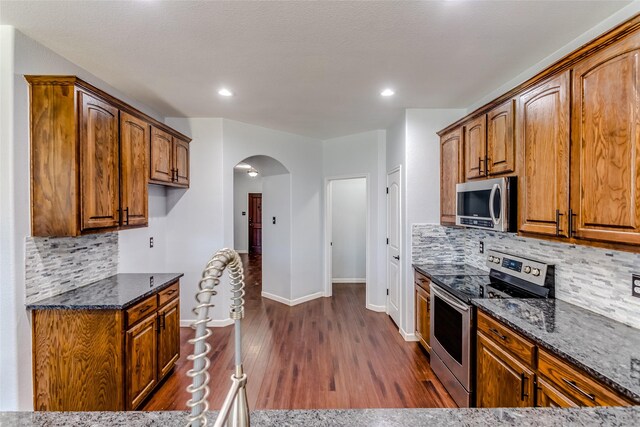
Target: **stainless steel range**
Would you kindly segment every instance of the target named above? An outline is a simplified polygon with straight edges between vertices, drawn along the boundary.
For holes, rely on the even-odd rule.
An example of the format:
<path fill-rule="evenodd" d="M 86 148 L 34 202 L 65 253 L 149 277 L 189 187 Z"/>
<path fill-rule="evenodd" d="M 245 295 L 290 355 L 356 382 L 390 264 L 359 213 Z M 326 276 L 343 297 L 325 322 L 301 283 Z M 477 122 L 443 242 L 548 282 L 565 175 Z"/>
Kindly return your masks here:
<path fill-rule="evenodd" d="M 431 367 L 460 408 L 474 406 L 475 352 L 475 338 L 476 334 L 475 309 L 470 300 L 481 298 L 554 298 L 555 275 L 554 266 L 543 262 L 495 251 L 489 249 L 486 263 L 490 270 L 489 274 L 470 274 L 436 275 L 431 276 L 430 294 L 431 302 Z"/>

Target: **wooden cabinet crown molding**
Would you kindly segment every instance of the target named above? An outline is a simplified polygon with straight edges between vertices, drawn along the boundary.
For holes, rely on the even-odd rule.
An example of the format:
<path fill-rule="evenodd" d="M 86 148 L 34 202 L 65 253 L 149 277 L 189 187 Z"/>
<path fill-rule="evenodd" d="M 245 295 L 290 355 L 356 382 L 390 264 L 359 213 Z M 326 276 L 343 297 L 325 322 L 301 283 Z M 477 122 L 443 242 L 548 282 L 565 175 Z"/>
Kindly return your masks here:
<path fill-rule="evenodd" d="M 75 76 L 61 75 L 25 75 L 24 77 L 30 85 L 35 86 L 39 85 L 76 86 L 91 94 L 101 98 L 105 101 L 118 108 L 119 110 L 124 111 L 157 127 L 177 138 L 189 143 L 192 139 L 187 136 L 146 114 L 135 108 L 129 104 L 119 99 Z"/>
<path fill-rule="evenodd" d="M 547 79 L 552 76 L 570 68 L 578 62 L 590 55 L 624 38 L 640 29 L 640 14 L 634 15 L 634 17 L 593 39 L 525 81 L 486 104 L 482 106 L 436 133 L 441 136 L 462 125 L 466 122 L 474 119 L 488 112 L 492 109 L 515 97 L 520 93 L 529 89 L 542 81 Z"/>

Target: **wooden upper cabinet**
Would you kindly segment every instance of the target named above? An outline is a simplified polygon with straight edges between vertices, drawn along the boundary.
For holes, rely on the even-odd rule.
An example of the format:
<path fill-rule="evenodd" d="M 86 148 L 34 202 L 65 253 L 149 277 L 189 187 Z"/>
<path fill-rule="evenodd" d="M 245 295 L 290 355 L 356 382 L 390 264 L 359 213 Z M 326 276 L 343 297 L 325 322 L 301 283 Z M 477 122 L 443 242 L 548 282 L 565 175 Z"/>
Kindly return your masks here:
<path fill-rule="evenodd" d="M 162 183 L 172 183 L 174 178 L 173 157 L 173 141 L 171 135 L 157 128 L 152 126 L 151 131 L 150 160 L 150 180 Z"/>
<path fill-rule="evenodd" d="M 175 180 L 177 184 L 189 186 L 189 173 L 190 169 L 189 156 L 189 143 L 180 139 L 174 137 L 174 154 Z"/>
<path fill-rule="evenodd" d="M 150 167 L 149 182 L 159 184 L 174 186 L 185 187 L 189 187 L 189 142 L 171 135 L 155 127 L 152 127 L 150 154 Z"/>
<path fill-rule="evenodd" d="M 486 177 L 486 114 L 479 117 L 468 122 L 464 127 L 464 177 L 466 180 Z"/>
<path fill-rule="evenodd" d="M 571 189 L 571 207 L 575 217 L 572 224 L 573 236 L 579 238 L 623 243 L 640 244 L 640 40 L 640 34 L 635 34 L 600 51 L 577 64 L 573 71 L 573 85 Z"/>
<path fill-rule="evenodd" d="M 456 225 L 456 184 L 463 181 L 462 170 L 462 127 L 441 136 L 440 149 L 441 160 L 440 191 L 441 225 Z"/>
<path fill-rule="evenodd" d="M 81 106 L 80 123 L 81 192 L 81 212 L 82 230 L 110 227 L 117 227 L 119 223 L 119 161 L 118 128 L 118 109 L 103 101 L 79 91 L 79 101 Z"/>
<path fill-rule="evenodd" d="M 567 236 L 568 227 L 569 189 L 569 142 L 570 109 L 569 72 L 565 72 L 536 86 L 518 97 L 518 124 L 519 136 L 518 159 L 519 165 L 518 202 L 520 221 L 519 228 L 520 232 L 557 236 Z"/>
<path fill-rule="evenodd" d="M 147 171 L 149 138 L 150 132 L 148 123 L 125 112 L 120 112 L 120 166 L 121 174 L 120 189 L 121 211 L 121 226 L 143 226 L 148 224 L 148 198 Z"/>
<path fill-rule="evenodd" d="M 510 100 L 487 113 L 487 147 L 486 164 L 487 174 L 492 176 L 512 173 L 515 171 L 515 113 L 514 100 Z"/>

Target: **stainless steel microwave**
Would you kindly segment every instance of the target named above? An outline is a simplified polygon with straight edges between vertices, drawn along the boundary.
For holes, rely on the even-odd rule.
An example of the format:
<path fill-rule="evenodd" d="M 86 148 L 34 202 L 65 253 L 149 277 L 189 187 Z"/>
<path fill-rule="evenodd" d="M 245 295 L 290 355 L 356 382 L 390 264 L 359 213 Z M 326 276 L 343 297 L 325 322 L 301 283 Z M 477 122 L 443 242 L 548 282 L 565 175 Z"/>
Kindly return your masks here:
<path fill-rule="evenodd" d="M 515 232 L 517 227 L 517 177 L 507 177 L 461 183 L 456 185 L 456 224 L 461 226 L 501 231 L 510 231 Z"/>

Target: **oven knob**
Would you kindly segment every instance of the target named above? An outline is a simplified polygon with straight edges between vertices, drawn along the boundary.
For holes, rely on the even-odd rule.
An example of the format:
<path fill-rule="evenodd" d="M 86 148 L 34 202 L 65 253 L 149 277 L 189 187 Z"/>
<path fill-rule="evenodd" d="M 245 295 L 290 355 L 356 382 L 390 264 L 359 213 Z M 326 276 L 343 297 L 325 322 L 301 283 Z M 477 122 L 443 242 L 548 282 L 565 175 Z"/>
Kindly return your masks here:
<path fill-rule="evenodd" d="M 500 258 L 498 257 L 494 257 L 493 263 L 494 262 L 495 264 L 499 264 L 500 262 Z"/>
<path fill-rule="evenodd" d="M 534 268 L 532 272 L 533 275 L 535 276 L 539 276 L 540 274 L 540 270 L 538 268 Z"/>
<path fill-rule="evenodd" d="M 488 258 L 489 263 L 490 262 L 493 262 L 494 261 L 494 257 L 490 255 Z"/>
<path fill-rule="evenodd" d="M 531 267 L 527 265 L 527 266 L 524 267 L 524 273 L 529 274 L 531 271 Z"/>

